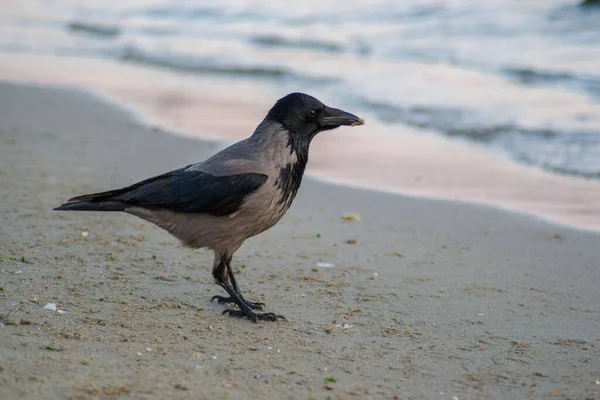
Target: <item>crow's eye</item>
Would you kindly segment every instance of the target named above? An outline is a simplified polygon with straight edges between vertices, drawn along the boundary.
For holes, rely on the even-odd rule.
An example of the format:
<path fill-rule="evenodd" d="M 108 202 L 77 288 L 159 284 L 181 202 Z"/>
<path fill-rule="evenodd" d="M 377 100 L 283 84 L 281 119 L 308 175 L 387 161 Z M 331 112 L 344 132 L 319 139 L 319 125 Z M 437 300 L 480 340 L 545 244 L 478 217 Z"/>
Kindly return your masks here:
<path fill-rule="evenodd" d="M 313 109 L 308 112 L 309 117 L 313 118 L 317 116 L 318 111 L 314 109 Z"/>

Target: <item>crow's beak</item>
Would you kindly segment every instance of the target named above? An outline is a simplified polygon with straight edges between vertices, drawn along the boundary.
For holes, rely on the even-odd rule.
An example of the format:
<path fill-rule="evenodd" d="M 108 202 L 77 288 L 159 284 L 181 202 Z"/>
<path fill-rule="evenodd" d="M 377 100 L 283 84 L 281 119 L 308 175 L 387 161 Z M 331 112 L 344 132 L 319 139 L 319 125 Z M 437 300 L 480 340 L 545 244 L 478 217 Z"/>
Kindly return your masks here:
<path fill-rule="evenodd" d="M 330 107 L 326 106 L 321 115 L 320 122 L 323 127 L 336 127 L 344 125 L 345 126 L 355 126 L 364 124 L 364 120 L 352 114 L 345 111 Z"/>

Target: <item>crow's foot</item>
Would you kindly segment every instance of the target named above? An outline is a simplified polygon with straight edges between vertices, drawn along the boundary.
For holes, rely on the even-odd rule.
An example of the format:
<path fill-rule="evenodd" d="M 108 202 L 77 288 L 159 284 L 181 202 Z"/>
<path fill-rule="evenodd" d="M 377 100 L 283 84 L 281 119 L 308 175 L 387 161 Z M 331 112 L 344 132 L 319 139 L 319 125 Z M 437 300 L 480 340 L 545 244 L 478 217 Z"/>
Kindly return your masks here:
<path fill-rule="evenodd" d="M 227 309 L 223 311 L 223 314 L 227 314 L 232 317 L 244 318 L 245 317 L 253 322 L 257 322 L 257 320 L 273 321 L 277 321 L 279 319 L 286 319 L 283 316 L 272 313 L 255 313 L 250 310 L 242 311 L 244 310 L 235 310 Z"/>
<path fill-rule="evenodd" d="M 232 303 L 237 304 L 237 302 L 234 298 L 216 295 L 211 298 L 211 303 L 215 300 L 217 300 L 219 304 L 230 304 Z M 260 302 L 251 302 L 247 300 L 245 300 L 242 296 L 242 299 L 246 305 L 250 308 L 254 310 L 262 310 L 265 304 Z"/>

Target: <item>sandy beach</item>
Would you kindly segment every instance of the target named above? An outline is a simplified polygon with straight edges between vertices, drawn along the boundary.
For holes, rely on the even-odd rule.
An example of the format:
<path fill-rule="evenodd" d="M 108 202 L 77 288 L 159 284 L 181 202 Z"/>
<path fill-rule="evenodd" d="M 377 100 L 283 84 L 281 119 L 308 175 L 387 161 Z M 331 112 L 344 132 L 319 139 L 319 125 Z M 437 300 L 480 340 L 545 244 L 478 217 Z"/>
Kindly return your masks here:
<path fill-rule="evenodd" d="M 0 84 L 0 391 L 1 399 L 171 398 L 176 399 L 299 398 L 432 398 L 447 399 L 504 398 L 600 398 L 600 268 L 600 234 L 553 224 L 537 217 L 476 204 L 418 198 L 341 186 L 306 178 L 291 211 L 273 229 L 248 241 L 233 260 L 239 283 L 250 299 L 265 301 L 268 311 L 286 315 L 287 321 L 257 324 L 220 315 L 225 306 L 209 302 L 212 294 L 222 294 L 210 276 L 212 254 L 183 248 L 165 232 L 127 214 L 55 213 L 51 209 L 73 195 L 112 188 L 202 159 L 219 150 L 221 144 L 178 136 L 150 128 L 121 109 L 78 89 Z M 55 303 L 64 313 L 43 310 L 46 303 Z M 343 220 L 344 213 L 360 214 L 360 221 Z M 259 120 L 246 122 L 245 132 L 252 131 Z M 340 131 L 335 142 L 342 147 L 344 137 Z"/>

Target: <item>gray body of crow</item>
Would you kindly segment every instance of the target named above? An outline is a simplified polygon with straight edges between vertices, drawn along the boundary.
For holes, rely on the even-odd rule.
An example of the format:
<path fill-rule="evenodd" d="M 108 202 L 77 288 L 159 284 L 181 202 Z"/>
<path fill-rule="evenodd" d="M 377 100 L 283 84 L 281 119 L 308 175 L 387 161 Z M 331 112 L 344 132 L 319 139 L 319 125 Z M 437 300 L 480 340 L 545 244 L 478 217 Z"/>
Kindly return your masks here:
<path fill-rule="evenodd" d="M 202 162 L 190 166 L 186 169 L 205 172 L 217 176 L 224 176 L 248 173 L 260 173 L 266 175 L 267 179 L 263 185 L 245 198 L 239 209 L 229 215 L 216 216 L 205 213 L 196 213 L 178 212 L 155 207 L 149 208 L 138 206 L 127 207 L 123 211 L 148 221 L 164 229 L 180 240 L 185 245 L 192 248 L 209 248 L 215 252 L 214 271 L 223 259 L 230 258 L 245 240 L 270 228 L 281 219 L 290 206 L 298 189 L 286 192 L 277 185 L 281 169 L 298 162 L 297 154 L 291 151 L 288 131 L 276 122 L 265 120 L 257 128 L 252 136 L 234 144 Z M 215 276 L 217 280 L 227 278 Z"/>

